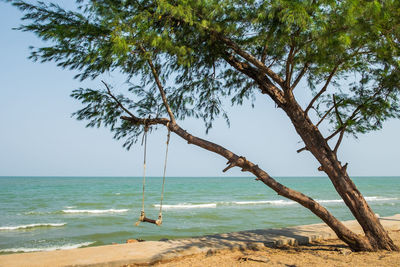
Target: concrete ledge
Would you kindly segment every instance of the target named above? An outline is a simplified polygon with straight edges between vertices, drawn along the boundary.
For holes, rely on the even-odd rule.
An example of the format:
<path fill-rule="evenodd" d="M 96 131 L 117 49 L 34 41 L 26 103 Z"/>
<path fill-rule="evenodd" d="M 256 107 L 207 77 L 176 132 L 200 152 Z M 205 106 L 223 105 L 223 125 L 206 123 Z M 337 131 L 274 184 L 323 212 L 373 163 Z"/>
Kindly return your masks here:
<path fill-rule="evenodd" d="M 136 243 L 101 246 L 76 249 L 45 252 L 24 253 L 5 255 L 0 256 L 0 267 L 26 267 L 87 266 L 104 266 L 111 267 L 129 264 L 147 265 L 162 261 L 166 261 L 180 257 L 203 253 L 214 253 L 219 250 L 232 249 L 260 249 L 266 246 L 279 246 L 288 245 L 305 244 L 315 241 L 336 238 L 336 236 L 330 228 L 324 224 L 307 225 L 275 229 L 255 230 L 237 232 L 184 239 L 165 241 L 151 241 Z M 400 213 L 395 216 L 380 218 L 382 225 L 388 230 L 400 230 Z M 343 223 L 357 233 L 362 233 L 361 228 L 356 221 L 347 221 Z"/>

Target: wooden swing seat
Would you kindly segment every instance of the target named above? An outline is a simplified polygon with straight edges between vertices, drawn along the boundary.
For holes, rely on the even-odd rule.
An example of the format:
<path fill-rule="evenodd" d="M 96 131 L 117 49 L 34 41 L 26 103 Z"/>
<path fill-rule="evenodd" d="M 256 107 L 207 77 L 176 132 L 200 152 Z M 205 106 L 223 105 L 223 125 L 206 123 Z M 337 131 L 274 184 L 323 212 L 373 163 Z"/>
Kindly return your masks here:
<path fill-rule="evenodd" d="M 140 223 L 141 222 L 145 222 L 154 224 L 158 226 L 160 226 L 162 223 L 162 217 L 160 214 L 157 220 L 151 219 L 146 217 L 144 211 L 143 213 L 142 211 L 139 219 L 137 223 L 136 224 L 137 227 Z"/>
<path fill-rule="evenodd" d="M 162 222 L 160 220 L 156 220 L 145 217 L 144 217 L 142 221 L 141 219 L 141 222 L 145 222 L 154 224 L 159 226 L 159 224 L 160 226 Z"/>

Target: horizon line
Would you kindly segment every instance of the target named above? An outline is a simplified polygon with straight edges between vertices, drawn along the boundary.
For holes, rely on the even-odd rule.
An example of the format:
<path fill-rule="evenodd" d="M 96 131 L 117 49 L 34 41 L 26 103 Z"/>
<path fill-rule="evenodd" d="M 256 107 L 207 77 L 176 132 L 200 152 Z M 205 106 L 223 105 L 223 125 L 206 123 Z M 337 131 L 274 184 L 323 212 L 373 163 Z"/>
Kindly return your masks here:
<path fill-rule="evenodd" d="M 78 177 L 85 178 L 143 178 L 143 176 L 126 176 L 122 175 L 112 176 L 106 175 L 108 176 L 85 175 L 86 176 L 72 175 L 74 176 L 68 175 L 67 176 L 61 175 L 31 175 L 33 176 L 25 175 L 0 175 L 0 178 L 80 178 Z M 182 175 L 178 176 L 166 176 L 166 178 L 257 178 L 254 176 L 185 176 Z M 299 176 L 287 175 L 289 176 L 282 175 L 278 176 L 272 176 L 278 178 L 329 178 L 327 175 L 323 176 L 303 175 Z M 350 178 L 353 177 L 400 177 L 400 175 L 381 175 L 383 176 L 377 175 L 351 175 Z M 146 178 L 162 178 L 162 176 L 146 176 Z"/>

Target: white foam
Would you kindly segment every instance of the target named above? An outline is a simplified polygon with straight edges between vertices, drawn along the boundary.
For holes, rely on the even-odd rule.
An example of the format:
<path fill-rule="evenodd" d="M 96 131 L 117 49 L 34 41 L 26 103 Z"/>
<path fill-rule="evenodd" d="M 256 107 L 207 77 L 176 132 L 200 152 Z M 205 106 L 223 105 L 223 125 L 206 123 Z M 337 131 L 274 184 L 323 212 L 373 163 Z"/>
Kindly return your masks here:
<path fill-rule="evenodd" d="M 319 199 L 315 200 L 319 203 L 342 203 L 345 202 L 341 199 L 325 200 L 317 200 Z"/>
<path fill-rule="evenodd" d="M 67 206 L 64 208 L 71 209 L 76 208 L 76 206 Z"/>
<path fill-rule="evenodd" d="M 35 223 L 37 224 L 32 224 L 13 226 L 8 226 L 0 227 L 0 231 L 3 230 L 17 230 L 34 228 L 43 227 L 59 227 L 64 226 L 67 224 L 65 223 Z"/>
<path fill-rule="evenodd" d="M 290 200 L 261 200 L 257 201 L 244 201 L 222 202 L 215 203 L 199 204 L 193 204 L 187 203 L 172 205 L 163 205 L 163 208 L 170 209 L 184 209 L 207 208 L 215 208 L 219 205 L 266 205 L 264 204 L 271 205 L 291 205 L 298 204 L 297 202 Z M 388 201 L 397 200 L 400 198 L 391 198 L 385 197 L 374 196 L 370 197 L 365 197 L 366 200 L 370 202 L 373 201 Z M 316 199 L 317 202 L 322 203 L 342 203 L 345 202 L 341 199 Z M 155 204 L 154 207 L 158 207 L 161 205 Z"/>
<path fill-rule="evenodd" d="M 365 200 L 368 201 L 387 201 L 398 200 L 398 198 L 394 198 L 382 197 L 376 196 L 373 196 L 369 197 L 365 197 Z"/>
<path fill-rule="evenodd" d="M 258 205 L 262 204 L 279 205 L 291 205 L 296 204 L 296 202 L 288 200 L 267 200 L 263 201 L 240 201 L 232 202 L 233 204 L 242 205 Z"/>
<path fill-rule="evenodd" d="M 74 249 L 76 248 L 85 247 L 95 243 L 96 242 L 83 242 L 85 243 L 75 244 L 67 244 L 60 246 L 47 247 L 29 248 L 22 247 L 18 248 L 14 248 L 4 249 L 0 250 L 0 252 L 7 253 L 27 252 L 49 251 L 60 250 Z"/>
<path fill-rule="evenodd" d="M 263 200 L 261 201 L 242 201 L 226 202 L 222 202 L 222 204 L 229 205 L 259 205 L 263 204 L 278 205 L 289 205 L 298 204 L 294 201 L 288 200 Z M 370 197 L 365 197 L 366 201 L 372 202 L 373 201 L 388 201 L 399 200 L 399 198 L 393 198 L 385 197 L 374 196 Z M 320 199 L 316 199 L 317 202 L 322 203 L 343 203 L 345 202 L 341 199 L 334 199 L 328 200 Z"/>
<path fill-rule="evenodd" d="M 398 198 L 378 197 L 380 196 L 373 196 L 369 197 L 364 197 L 366 201 L 370 202 L 379 201 L 389 201 L 398 200 Z M 341 199 L 334 199 L 332 200 L 316 200 L 317 202 L 322 203 L 341 203 L 345 202 Z"/>
<path fill-rule="evenodd" d="M 205 208 L 216 208 L 217 206 L 217 204 L 215 203 L 210 203 L 206 204 L 185 204 L 167 205 L 163 205 L 163 208 L 168 209 L 188 209 Z M 159 209 L 160 205 L 159 204 L 155 204 L 154 207 L 158 207 Z"/>
<path fill-rule="evenodd" d="M 81 213 L 97 214 L 110 213 L 123 213 L 128 211 L 128 209 L 116 209 L 98 210 L 82 210 L 69 209 L 65 210 L 62 210 L 63 213 L 72 213 L 70 214 Z"/>

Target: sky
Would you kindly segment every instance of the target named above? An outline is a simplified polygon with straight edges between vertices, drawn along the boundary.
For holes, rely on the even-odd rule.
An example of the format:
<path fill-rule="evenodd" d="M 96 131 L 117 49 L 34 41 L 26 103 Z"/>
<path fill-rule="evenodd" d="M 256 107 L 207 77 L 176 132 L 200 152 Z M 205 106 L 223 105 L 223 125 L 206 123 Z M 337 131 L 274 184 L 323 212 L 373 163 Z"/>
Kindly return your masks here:
<path fill-rule="evenodd" d="M 21 24 L 19 11 L 8 4 L 0 1 L 0 176 L 141 176 L 143 171 L 143 148 L 138 142 L 129 152 L 122 147 L 122 142 L 113 140 L 112 135 L 107 128 L 85 128 L 85 122 L 76 121 L 70 114 L 83 107 L 69 96 L 72 90 L 82 87 L 101 88 L 101 79 L 82 82 L 72 79 L 76 72 L 60 69 L 53 63 L 36 63 L 29 60 L 29 46 L 39 46 L 44 44 L 30 33 L 16 31 L 11 29 Z M 318 163 L 309 152 L 296 153 L 302 144 L 288 118 L 265 96 L 259 95 L 254 110 L 248 105 L 237 107 L 226 107 L 231 119 L 231 127 L 227 126 L 223 120 L 217 120 L 214 127 L 206 136 L 203 121 L 191 119 L 178 123 L 188 132 L 221 145 L 257 164 L 272 176 L 320 176 L 324 174 L 317 171 Z M 352 137 L 346 137 L 339 150 L 339 160 L 349 163 L 348 169 L 350 176 L 400 176 L 400 158 L 398 154 L 400 147 L 400 120 L 390 120 L 384 124 L 383 130 L 362 135 L 357 140 Z M 234 168 L 222 174 L 226 161 L 220 156 L 189 144 L 172 133 L 168 159 L 167 176 L 252 176 Z M 161 129 L 149 135 L 147 166 L 147 176 L 162 176 L 165 149 L 166 129 Z M 124 86 L 124 76 L 114 73 L 101 77 L 116 88 Z M 303 85 L 296 89 L 295 94 L 303 104 L 311 96 L 307 88 Z M 61 3 L 71 5 L 72 1 L 58 1 Z"/>

